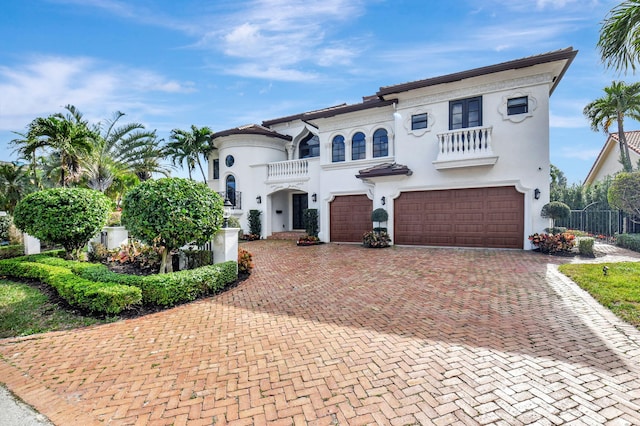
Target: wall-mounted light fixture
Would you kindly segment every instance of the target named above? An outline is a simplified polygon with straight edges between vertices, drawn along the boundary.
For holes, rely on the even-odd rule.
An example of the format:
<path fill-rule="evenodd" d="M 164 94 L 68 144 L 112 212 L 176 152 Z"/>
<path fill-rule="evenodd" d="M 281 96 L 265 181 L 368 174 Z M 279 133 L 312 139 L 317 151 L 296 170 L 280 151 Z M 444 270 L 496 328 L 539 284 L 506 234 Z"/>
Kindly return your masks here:
<path fill-rule="evenodd" d="M 312 198 L 312 202 L 314 202 L 314 204 L 317 200 L 317 194 L 315 193 L 313 193 L 311 197 Z"/>
<path fill-rule="evenodd" d="M 261 204 L 262 200 L 260 195 L 259 194 L 256 198 L 256 200 L 257 204 Z"/>
<path fill-rule="evenodd" d="M 386 198 L 387 197 L 383 196 L 381 198 L 381 204 L 384 205 L 386 204 Z"/>
<path fill-rule="evenodd" d="M 534 191 L 534 197 L 537 201 L 540 198 L 541 192 L 537 187 Z"/>

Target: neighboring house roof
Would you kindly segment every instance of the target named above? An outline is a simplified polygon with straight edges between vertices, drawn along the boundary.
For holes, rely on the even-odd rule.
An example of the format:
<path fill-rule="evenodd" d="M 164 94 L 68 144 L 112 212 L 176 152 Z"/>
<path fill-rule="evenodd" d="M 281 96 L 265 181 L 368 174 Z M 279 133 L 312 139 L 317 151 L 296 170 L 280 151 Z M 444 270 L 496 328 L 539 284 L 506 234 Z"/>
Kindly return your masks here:
<path fill-rule="evenodd" d="M 617 132 L 609 134 L 605 143 L 585 179 L 584 184 L 589 185 L 596 181 L 601 168 L 612 152 L 618 152 L 614 149 L 618 146 L 619 138 Z M 627 143 L 630 151 L 640 155 L 640 130 L 630 131 L 625 132 Z M 620 170 L 622 170 L 622 165 L 620 165 Z"/>
<path fill-rule="evenodd" d="M 274 131 L 263 126 L 255 124 L 251 124 L 247 125 L 213 133 L 213 139 L 226 136 L 235 135 L 249 135 L 247 134 L 268 136 L 285 140 L 289 141 L 293 140 L 291 136 L 282 134 Z"/>
<path fill-rule="evenodd" d="M 405 165 L 401 165 L 396 163 L 384 163 L 365 169 L 359 170 L 359 174 L 355 176 L 358 178 L 365 179 L 376 177 L 403 175 L 410 176 L 414 173 Z"/>
<path fill-rule="evenodd" d="M 566 61 L 559 75 L 556 77 L 550 90 L 550 94 L 552 93 L 566 71 L 577 54 L 577 50 L 573 50 L 573 46 L 568 48 L 528 57 L 465 71 L 432 78 L 390 86 L 383 87 L 377 92 L 377 96 L 381 97 L 435 85 L 449 83 L 466 79 L 514 69 L 518 69 L 561 60 Z"/>

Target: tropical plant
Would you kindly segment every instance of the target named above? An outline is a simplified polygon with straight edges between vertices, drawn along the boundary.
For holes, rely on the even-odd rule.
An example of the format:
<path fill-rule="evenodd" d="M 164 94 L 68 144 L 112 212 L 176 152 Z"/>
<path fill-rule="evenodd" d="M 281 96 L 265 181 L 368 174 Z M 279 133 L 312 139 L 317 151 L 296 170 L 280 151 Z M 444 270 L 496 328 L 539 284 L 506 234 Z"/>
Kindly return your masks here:
<path fill-rule="evenodd" d="M 26 195 L 30 190 L 29 180 L 23 165 L 9 164 L 2 164 L 0 167 L 0 211 L 6 211 L 12 214 L 16 205 L 24 195 Z"/>
<path fill-rule="evenodd" d="M 223 218 L 223 199 L 204 184 L 181 178 L 165 178 L 156 180 L 148 180 L 135 187 L 126 194 L 123 200 L 122 222 L 132 236 L 150 245 L 156 244 L 163 247 L 160 273 L 172 271 L 169 252 L 188 243 L 205 244 L 221 226 Z"/>
<path fill-rule="evenodd" d="M 548 218 L 552 220 L 552 228 L 555 227 L 555 220 L 568 218 L 570 215 L 570 210 L 569 206 L 564 203 L 556 201 L 553 201 L 544 205 L 541 211 L 541 216 L 544 218 Z"/>
<path fill-rule="evenodd" d="M 375 232 L 377 231 L 369 231 L 363 234 L 363 246 L 370 248 L 384 248 L 390 246 L 391 241 L 390 237 L 387 232 L 383 231 Z"/>
<path fill-rule="evenodd" d="M 90 189 L 82 188 L 53 188 L 40 191 L 27 195 L 17 204 L 14 214 L 14 223 L 18 228 L 39 239 L 61 245 L 65 248 L 67 258 L 78 259 L 80 249 L 94 236 L 99 232 L 106 223 L 110 209 L 110 201 L 104 194 Z"/>
<path fill-rule="evenodd" d="M 618 137 L 620 152 L 620 162 L 622 163 L 624 171 L 629 172 L 632 170 L 632 166 L 629 154 L 629 150 L 624 129 L 624 118 L 628 117 L 635 120 L 640 120 L 640 82 L 627 85 L 624 82 L 614 81 L 610 87 L 604 88 L 605 96 L 593 101 L 586 106 L 583 111 L 584 115 L 588 118 L 592 130 L 597 131 L 601 129 L 608 134 L 611 125 L 615 123 L 617 126 Z"/>
<path fill-rule="evenodd" d="M 318 209 L 304 209 L 303 214 L 303 219 L 307 235 L 311 237 L 317 237 L 319 229 L 318 228 Z"/>
<path fill-rule="evenodd" d="M 212 130 L 207 127 L 199 128 L 192 124 L 191 131 L 187 131 L 180 129 L 173 129 L 171 132 L 170 141 L 166 146 L 166 152 L 171 158 L 173 165 L 186 163 L 189 179 L 192 179 L 192 172 L 197 165 L 206 184 L 207 179 L 204 169 L 202 165 L 201 156 L 206 160 L 213 148 L 211 142 Z"/>
<path fill-rule="evenodd" d="M 261 211 L 256 209 L 250 209 L 249 212 L 249 225 L 250 231 L 249 231 L 251 235 L 257 235 L 259 240 L 261 233 L 261 221 L 260 217 Z"/>
<path fill-rule="evenodd" d="M 635 72 L 636 64 L 640 59 L 640 38 L 638 37 L 640 30 L 640 2 L 637 0 L 628 0 L 621 3 L 612 9 L 603 22 L 601 27 L 599 39 L 597 45 L 600 51 L 604 64 L 608 67 L 626 71 L 629 66 Z"/>
<path fill-rule="evenodd" d="M 632 173 L 620 173 L 614 178 L 613 182 L 609 188 L 608 195 L 609 204 L 614 207 L 619 209 L 628 214 L 634 222 L 640 221 L 640 170 Z"/>

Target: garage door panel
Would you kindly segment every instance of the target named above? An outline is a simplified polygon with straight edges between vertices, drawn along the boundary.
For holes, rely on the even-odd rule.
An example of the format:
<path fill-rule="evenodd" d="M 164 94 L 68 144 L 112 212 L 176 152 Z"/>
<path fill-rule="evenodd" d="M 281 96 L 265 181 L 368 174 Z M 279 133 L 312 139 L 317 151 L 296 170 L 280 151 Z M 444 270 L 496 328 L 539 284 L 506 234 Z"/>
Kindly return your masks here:
<path fill-rule="evenodd" d="M 522 248 L 524 228 L 524 196 L 513 187 L 497 187 L 495 188 L 477 188 L 434 191 L 419 191 L 402 193 L 395 201 L 395 239 L 397 244 L 408 244 L 483 247 L 499 247 Z"/>
<path fill-rule="evenodd" d="M 365 195 L 350 195 L 348 196 L 337 196 L 330 204 L 330 235 L 331 241 L 340 242 L 361 242 L 363 234 L 372 229 L 371 213 L 373 209 L 373 202 Z"/>

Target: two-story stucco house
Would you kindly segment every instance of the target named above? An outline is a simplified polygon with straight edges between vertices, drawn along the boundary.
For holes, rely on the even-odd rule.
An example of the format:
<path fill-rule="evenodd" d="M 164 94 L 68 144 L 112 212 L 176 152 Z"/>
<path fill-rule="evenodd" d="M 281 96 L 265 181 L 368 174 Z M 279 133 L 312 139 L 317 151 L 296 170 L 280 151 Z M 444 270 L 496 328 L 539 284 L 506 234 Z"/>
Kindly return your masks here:
<path fill-rule="evenodd" d="M 224 193 L 235 206 L 234 213 L 246 230 L 249 209 L 261 210 L 262 237 L 279 232 L 304 228 L 302 211 L 307 208 L 318 208 L 321 240 L 327 242 L 361 242 L 363 233 L 372 229 L 371 212 L 377 208 L 385 208 L 390 216 L 386 225 L 394 244 L 475 247 L 531 248 L 526 237 L 547 227 L 549 221 L 540 217 L 540 210 L 549 200 L 549 98 L 578 52 L 571 48 L 438 77 L 380 88 L 375 95 L 364 97 L 361 103 L 340 105 L 214 133 L 214 151 L 209 159 L 209 186 Z"/>

